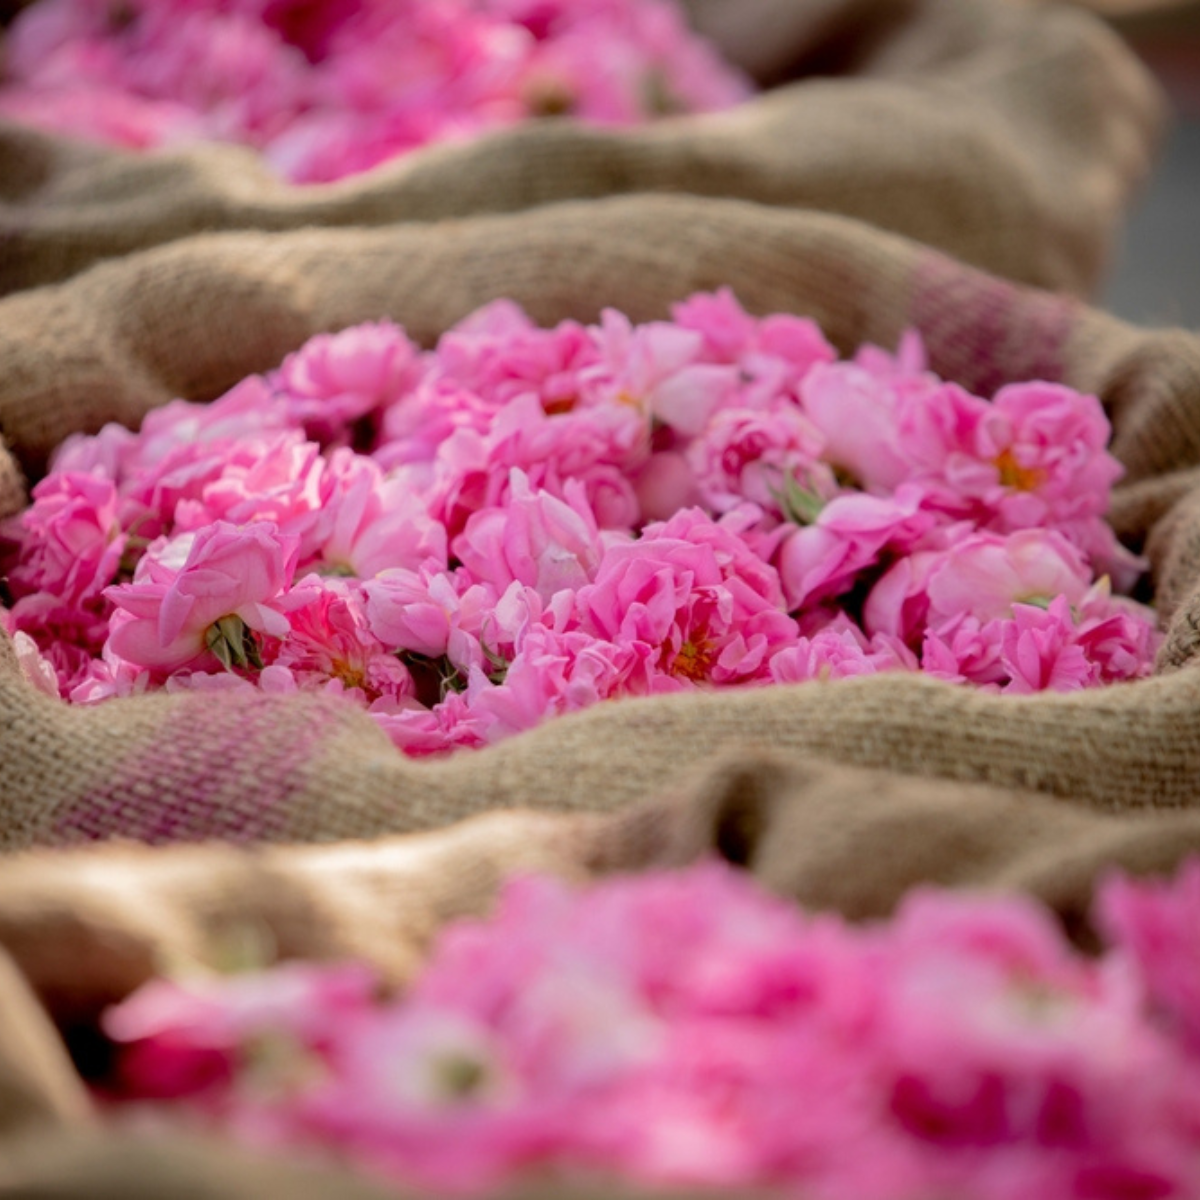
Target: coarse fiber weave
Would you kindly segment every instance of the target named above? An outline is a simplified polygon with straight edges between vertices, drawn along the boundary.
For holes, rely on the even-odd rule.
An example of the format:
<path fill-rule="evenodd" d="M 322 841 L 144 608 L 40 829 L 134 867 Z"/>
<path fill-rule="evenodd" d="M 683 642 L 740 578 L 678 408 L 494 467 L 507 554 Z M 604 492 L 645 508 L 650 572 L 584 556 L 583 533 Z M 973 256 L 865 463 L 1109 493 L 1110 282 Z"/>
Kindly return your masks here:
<path fill-rule="evenodd" d="M 984 394 L 1017 378 L 1057 379 L 1101 396 L 1116 424 L 1116 451 L 1128 468 L 1112 518 L 1125 539 L 1149 552 L 1168 641 L 1156 679 L 1079 696 L 995 697 L 903 676 L 608 704 L 485 751 L 429 763 L 405 760 L 362 713 L 331 698 L 148 696 L 82 710 L 47 699 L 22 680 L 10 645 L 0 634 L 0 850 L 9 851 L 0 869 L 0 1194 L 31 1197 L 380 1198 L 376 1184 L 238 1154 L 225 1146 L 103 1133 L 51 1019 L 71 1036 L 156 971 L 188 961 L 216 966 L 247 941 L 277 958 L 364 956 L 402 986 L 446 921 L 486 910 L 506 873 L 542 869 L 579 881 L 721 854 L 802 903 L 864 918 L 884 914 L 916 882 L 1022 889 L 1047 901 L 1081 943 L 1094 880 L 1114 865 L 1161 873 L 1200 847 L 1200 678 L 1192 664 L 1200 632 L 1200 342 L 1182 332 L 1141 332 L 1031 283 L 1087 295 L 1157 135 L 1160 101 L 1138 65 L 1102 26 L 1080 13 L 975 0 L 691 0 L 695 19 L 773 89 L 737 111 L 620 134 L 548 124 L 436 150 L 330 188 L 294 189 L 270 180 L 248 152 L 218 147 L 145 158 L 0 128 L 0 293 L 0 448 L 0 513 L 13 512 L 63 436 L 117 419 L 130 423 L 173 396 L 210 399 L 248 373 L 269 368 L 314 333 L 391 315 L 425 343 L 482 302 L 511 295 L 542 322 L 594 319 L 605 304 L 649 320 L 692 291 L 729 284 L 751 311 L 812 315 L 842 351 L 920 329 L 936 370 Z"/>
<path fill-rule="evenodd" d="M 692 15 L 741 63 L 775 86 L 729 113 L 668 120 L 633 131 L 607 131 L 558 120 L 536 123 L 466 144 L 425 149 L 366 175 L 322 187 L 293 187 L 275 180 L 250 150 L 213 145 L 151 156 L 89 146 L 0 123 L 0 293 L 62 279 L 95 262 L 204 231 L 383 225 L 522 210 L 546 203 L 627 193 L 691 193 L 841 213 L 917 239 L 1006 277 L 1085 294 L 1095 286 L 1132 188 L 1145 175 L 1161 121 L 1163 102 L 1145 70 L 1103 23 L 1079 10 L 1037 8 L 1008 0 L 691 0 Z"/>
<path fill-rule="evenodd" d="M 934 370 L 985 394 L 1009 380 L 1042 377 L 1099 394 L 1113 418 L 1116 452 L 1129 470 L 1113 511 L 1119 532 L 1153 558 L 1159 609 L 1169 630 L 1160 675 L 1147 681 L 1077 694 L 989 695 L 906 674 L 735 692 L 687 694 L 601 705 L 487 750 L 436 761 L 405 760 L 363 714 L 331 697 L 151 695 L 77 709 L 38 695 L 17 676 L 10 650 L 0 669 L 0 727 L 6 730 L 0 847 L 61 844 L 120 835 L 152 842 L 203 839 L 317 841 L 428 829 L 490 809 L 518 806 L 547 811 L 614 811 L 669 787 L 685 768 L 752 749 L 1041 792 L 1111 811 L 1191 806 L 1200 776 L 1200 675 L 1189 664 L 1197 642 L 1195 589 L 1200 548 L 1200 341 L 1181 332 L 1145 333 L 1067 299 L 996 280 L 923 247 L 844 218 L 687 197 L 625 197 L 432 226 L 209 235 L 100 265 L 64 283 L 0 301 L 0 420 L 16 447 L 36 462 L 63 434 L 113 417 L 128 421 L 175 394 L 209 394 L 276 360 L 311 334 L 388 313 L 425 341 L 481 302 L 509 294 L 541 321 L 594 318 L 605 303 L 645 320 L 694 290 L 728 283 L 753 312 L 783 310 L 813 315 L 842 350 L 868 340 L 890 346 L 908 325 L 926 337 Z"/>
<path fill-rule="evenodd" d="M 663 798 L 610 816 L 501 812 L 477 817 L 445 830 L 358 843 L 240 849 L 223 846 L 138 847 L 123 845 L 28 853 L 7 859 L 0 884 L 0 1195 L 81 1200 L 194 1197 L 198 1200 L 381 1197 L 367 1180 L 254 1156 L 220 1143 L 198 1144 L 159 1132 L 153 1139 L 100 1129 L 48 1014 L 77 1046 L 102 1009 L 163 969 L 218 965 L 251 946 L 266 957 L 367 958 L 396 986 L 409 981 L 437 929 L 455 917 L 484 912 L 505 872 L 543 869 L 580 882 L 613 871 L 677 866 L 715 852 L 746 866 L 767 886 L 811 906 L 837 907 L 857 918 L 885 913 L 907 888 L 922 881 L 1025 890 L 1048 902 L 1079 941 L 1089 942 L 1085 912 L 1097 876 L 1117 865 L 1138 872 L 1163 872 L 1200 845 L 1200 811 L 1104 814 L 1035 794 L 790 761 L 787 756 L 739 754 L 684 778 Z M 570 1200 L 570 1190 L 542 1183 L 530 1196 Z"/>

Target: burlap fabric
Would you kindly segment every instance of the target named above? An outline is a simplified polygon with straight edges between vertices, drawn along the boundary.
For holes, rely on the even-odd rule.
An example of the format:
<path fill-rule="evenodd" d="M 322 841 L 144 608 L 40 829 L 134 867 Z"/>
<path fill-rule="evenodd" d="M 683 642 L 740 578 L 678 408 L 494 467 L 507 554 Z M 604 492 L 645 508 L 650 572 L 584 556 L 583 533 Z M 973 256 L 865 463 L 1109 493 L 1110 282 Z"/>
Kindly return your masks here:
<path fill-rule="evenodd" d="M 843 213 L 913 237 L 1008 278 L 1084 293 L 1094 286 L 1131 189 L 1146 170 L 1162 112 L 1158 93 L 1134 58 L 1100 22 L 1079 10 L 1042 10 L 998 0 L 692 0 L 696 21 L 726 44 L 731 55 L 777 86 L 727 114 L 665 121 L 638 131 L 600 131 L 552 121 L 498 134 L 467 145 L 428 149 L 360 178 L 327 187 L 294 188 L 275 181 L 249 150 L 219 146 L 148 157 L 82 145 L 0 124 L 0 293 L 65 278 L 91 263 L 202 231 L 386 224 L 520 210 L 550 202 L 636 192 L 692 193 Z"/>
<path fill-rule="evenodd" d="M 920 246 L 841 218 L 684 197 L 630 197 L 427 227 L 204 236 L 96 267 L 70 281 L 0 301 L 0 423 L 33 462 L 66 433 L 114 416 L 128 421 L 174 394 L 207 395 L 278 358 L 310 334 L 388 312 L 426 340 L 483 300 L 510 294 L 540 319 L 593 318 L 606 302 L 644 319 L 696 288 L 730 283 L 752 310 L 809 312 L 843 349 L 869 339 L 888 346 L 910 324 L 925 334 L 936 370 L 984 393 L 1012 378 L 1058 379 L 1101 396 L 1114 420 L 1116 452 L 1129 469 L 1113 514 L 1120 532 L 1153 555 L 1162 616 L 1169 628 L 1163 674 L 1146 682 L 1085 693 L 1019 698 L 985 695 L 906 675 L 724 694 L 695 694 L 601 706 L 493 748 L 433 762 L 404 760 L 364 715 L 329 698 L 152 696 L 75 709 L 38 695 L 20 680 L 7 651 L 0 700 L 6 734 L 1 845 L 61 844 L 118 835 L 158 842 L 205 838 L 313 841 L 427 829 L 486 810 L 519 805 L 545 811 L 616 810 L 674 783 L 681 769 L 754 747 L 898 771 L 1032 789 L 1110 810 L 1192 805 L 1200 761 L 1200 675 L 1184 666 L 1197 641 L 1193 594 L 1200 548 L 1200 501 L 1190 489 L 1200 460 L 1200 342 L 1181 332 L 1143 332 L 1068 300 L 996 280 Z"/>
<path fill-rule="evenodd" d="M 617 871 L 679 866 L 714 853 L 745 866 L 770 888 L 812 906 L 836 907 L 856 917 L 882 915 L 916 882 L 1031 891 L 1051 905 L 1080 943 L 1092 939 L 1085 916 L 1096 878 L 1116 865 L 1138 873 L 1168 871 L 1183 854 L 1200 850 L 1200 811 L 1104 815 L 1040 795 L 795 761 L 787 756 L 741 753 L 682 779 L 662 797 L 610 816 L 498 813 L 434 833 L 331 846 L 261 848 L 108 846 L 57 852 L 35 851 L 9 859 L 0 878 L 0 1093 L 0 1194 L 33 1198 L 238 1198 L 377 1197 L 385 1193 L 363 1179 L 163 1135 L 152 1139 L 89 1129 L 89 1107 L 57 1034 L 30 994 L 30 983 L 70 1037 L 91 1028 L 97 1012 L 163 968 L 220 964 L 249 943 L 269 958 L 366 956 L 396 985 L 409 979 L 433 935 L 447 919 L 485 911 L 503 874 L 513 870 L 545 869 L 578 881 Z M 561 1200 L 577 1194 L 544 1188 L 532 1195 Z M 3 960 L 6 948 L 25 978 Z"/>
<path fill-rule="evenodd" d="M 426 342 L 482 301 L 510 294 L 540 320 L 591 319 L 608 303 L 644 320 L 694 289 L 731 284 L 751 310 L 812 314 L 843 350 L 920 328 L 939 371 L 983 392 L 1019 377 L 1060 379 L 1104 397 L 1129 474 L 1113 516 L 1125 537 L 1150 549 L 1170 639 L 1159 679 L 1085 696 L 1003 699 L 904 677 L 609 705 L 490 750 L 429 764 L 404 760 L 362 714 L 328 699 L 151 697 L 74 710 L 34 693 L 0 637 L 0 849 L 112 839 L 340 845 L 102 847 L 12 856 L 0 874 L 0 940 L 20 970 L 0 966 L 0 1194 L 35 1197 L 379 1196 L 370 1183 L 229 1154 L 228 1148 L 90 1134 L 88 1104 L 33 990 L 68 1034 L 164 965 L 219 963 L 247 940 L 275 957 L 362 955 L 402 985 L 445 920 L 486 909 L 507 871 L 546 869 L 575 880 L 722 855 L 796 900 L 862 917 L 883 914 L 916 881 L 1025 889 L 1046 899 L 1083 943 L 1093 881 L 1113 864 L 1162 872 L 1200 844 L 1194 782 L 1200 761 L 1200 686 L 1191 667 L 1200 544 L 1200 344 L 1180 333 L 1141 333 L 1061 297 L 1022 288 L 960 265 L 929 245 L 1014 279 L 1084 292 L 1095 282 L 1114 222 L 1145 165 L 1159 115 L 1156 94 L 1114 39 L 1081 14 L 1025 11 L 991 0 L 694 0 L 693 8 L 764 81 L 820 69 L 849 76 L 780 87 L 736 112 L 621 136 L 549 125 L 429 153 L 348 184 L 299 192 L 268 180 L 249 154 L 222 148 L 145 160 L 9 129 L 0 131 L 0 292 L 66 280 L 0 300 L 0 435 L 0 513 L 19 506 L 22 486 L 66 433 L 140 415 L 176 395 L 207 399 L 317 333 L 388 313 Z M 771 14 L 769 38 L 749 38 L 727 14 L 745 4 Z"/>

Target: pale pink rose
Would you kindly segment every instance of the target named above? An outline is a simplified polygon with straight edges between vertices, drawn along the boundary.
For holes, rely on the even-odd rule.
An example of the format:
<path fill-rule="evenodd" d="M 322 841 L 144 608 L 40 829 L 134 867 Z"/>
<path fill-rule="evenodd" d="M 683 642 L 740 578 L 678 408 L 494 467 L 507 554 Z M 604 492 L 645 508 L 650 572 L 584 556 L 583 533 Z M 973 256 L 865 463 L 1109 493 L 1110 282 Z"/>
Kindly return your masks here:
<path fill-rule="evenodd" d="M 704 428 L 712 412 L 731 395 L 738 381 L 736 368 L 702 361 L 703 342 L 700 334 L 661 321 L 634 327 L 624 315 L 608 308 L 603 312 L 600 326 L 592 331 L 601 355 L 600 363 L 581 372 L 581 378 L 589 396 L 625 405 L 646 416 L 656 418 L 684 436 L 694 436 Z"/>
<path fill-rule="evenodd" d="M 839 491 L 827 465 L 818 461 L 824 446 L 823 438 L 796 406 L 783 400 L 764 410 L 724 408 L 715 413 L 705 430 L 688 446 L 687 456 L 704 504 L 719 514 L 747 501 L 781 517 L 786 515 L 789 483 L 815 493 L 818 503 L 833 497 Z"/>
<path fill-rule="evenodd" d="M 458 612 L 460 600 L 451 578 L 443 572 L 416 571 L 397 567 L 383 571 L 363 586 L 366 598 L 368 622 L 372 631 L 381 641 L 394 648 L 403 648 L 435 659 L 446 653 L 454 617 Z"/>
<path fill-rule="evenodd" d="M 485 461 L 486 453 L 483 437 L 490 428 L 497 412 L 496 403 L 465 387 L 456 380 L 442 376 L 434 369 L 414 390 L 384 411 L 379 445 L 373 453 L 375 460 L 386 470 L 410 463 L 431 463 L 446 452 L 447 441 L 461 431 L 474 435 L 466 440 L 467 446 L 480 447 L 474 458 Z"/>
<path fill-rule="evenodd" d="M 275 637 L 285 636 L 290 626 L 276 605 L 294 575 L 298 546 L 296 538 L 279 532 L 271 523 L 254 523 L 242 528 L 219 522 L 197 534 L 181 536 L 174 545 L 167 544 L 158 557 L 148 554 L 140 564 L 134 582 L 111 587 L 104 593 L 120 611 L 113 618 L 107 649 L 124 660 L 162 673 L 211 662 L 206 638 L 215 622 L 226 616 L 238 617 L 247 629 Z M 171 565 L 182 553 L 183 563 Z"/>
<path fill-rule="evenodd" d="M 770 659 L 770 672 L 772 681 L 779 684 L 798 683 L 813 680 L 823 681 L 875 674 L 879 669 L 858 638 L 848 631 L 827 630 L 816 634 L 811 638 L 800 638 L 795 645 L 780 650 Z"/>
<path fill-rule="evenodd" d="M 508 495 L 504 506 L 475 512 L 468 520 L 463 533 L 453 541 L 453 554 L 475 578 L 503 592 L 514 580 L 534 588 L 545 602 L 562 589 L 576 590 L 592 579 L 603 552 L 599 531 L 581 484 L 567 480 L 562 501 L 544 490 L 533 491 L 523 471 L 512 469 Z"/>
<path fill-rule="evenodd" d="M 826 462 L 845 475 L 857 486 L 867 490 L 893 490 L 911 475 L 912 468 L 899 446 L 899 395 L 894 387 L 852 363 L 817 364 L 805 377 L 800 388 L 801 405 L 804 413 L 825 442 L 822 456 Z"/>
<path fill-rule="evenodd" d="M 104 659 L 89 659 L 82 669 L 76 671 L 66 680 L 60 672 L 60 686 L 65 696 L 74 704 L 96 704 L 110 699 L 142 694 L 149 690 L 151 680 L 150 672 L 108 654 Z"/>
<path fill-rule="evenodd" d="M 326 485 L 324 479 L 326 467 L 318 446 L 294 432 L 280 435 L 256 446 L 252 457 L 230 461 L 217 477 L 203 485 L 195 502 L 176 504 L 175 532 L 197 531 L 219 521 L 242 527 L 254 522 L 272 522 L 280 532 L 298 539 L 300 560 L 309 559 L 314 552 Z"/>
<path fill-rule="evenodd" d="M 139 433 L 140 453 L 137 460 L 143 465 L 153 464 L 168 450 L 185 444 L 234 442 L 267 434 L 282 432 L 290 428 L 286 414 L 281 407 L 273 403 L 274 393 L 263 377 L 255 375 L 244 379 L 212 403 L 202 404 L 176 400 L 150 411 L 143 420 Z"/>
<path fill-rule="evenodd" d="M 929 572 L 926 588 L 930 604 L 928 620 L 931 626 L 967 613 L 982 621 L 1011 616 L 1013 604 L 1048 603 L 1063 595 L 1069 604 L 1080 604 L 1088 589 L 1091 574 L 1078 551 L 1064 537 L 1051 531 L 1031 530 L 1000 536 L 983 532 L 967 537 L 943 555 L 941 563 Z"/>
<path fill-rule="evenodd" d="M 431 659 L 447 655 L 464 670 L 483 661 L 478 637 L 494 616 L 499 598 L 494 588 L 473 582 L 468 577 L 423 568 L 420 572 L 404 569 L 387 569 L 362 585 L 369 629 L 390 650 L 406 650 Z"/>
<path fill-rule="evenodd" d="M 0 535 L 17 546 L 16 560 L 7 572 L 10 585 L 17 596 L 41 592 L 51 593 L 66 606 L 76 606 L 94 599 L 116 575 L 127 541 L 118 524 L 118 494 L 112 482 L 98 475 L 57 472 L 45 477 L 33 490 L 31 507 L 0 525 Z"/>
<path fill-rule="evenodd" d="M 325 458 L 320 515 L 314 533 L 317 562 L 367 580 L 390 568 L 444 570 L 447 563 L 446 529 L 429 515 L 421 497 L 415 494 L 402 476 L 386 478 L 373 461 L 341 447 Z"/>
<path fill-rule="evenodd" d="M 19 629 L 11 633 L 13 649 L 18 667 L 23 678 L 36 690 L 47 696 L 60 699 L 60 687 L 57 673 L 51 662 L 41 654 L 35 641 L 27 634 Z"/>
<path fill-rule="evenodd" d="M 426 367 L 417 348 L 396 324 L 382 321 L 358 325 L 334 334 L 323 334 L 309 340 L 301 349 L 286 358 L 270 382 L 279 389 L 288 417 L 304 428 L 308 435 L 324 443 L 348 440 L 353 424 L 399 401 L 417 383 Z"/>
<path fill-rule="evenodd" d="M 860 573 L 878 565 L 885 555 L 904 555 L 912 552 L 936 522 L 933 516 L 921 510 L 922 491 L 904 484 L 891 497 L 879 497 L 860 492 L 842 492 L 822 507 L 812 524 L 793 530 L 780 544 L 776 561 L 789 608 L 794 610 L 852 589 Z"/>

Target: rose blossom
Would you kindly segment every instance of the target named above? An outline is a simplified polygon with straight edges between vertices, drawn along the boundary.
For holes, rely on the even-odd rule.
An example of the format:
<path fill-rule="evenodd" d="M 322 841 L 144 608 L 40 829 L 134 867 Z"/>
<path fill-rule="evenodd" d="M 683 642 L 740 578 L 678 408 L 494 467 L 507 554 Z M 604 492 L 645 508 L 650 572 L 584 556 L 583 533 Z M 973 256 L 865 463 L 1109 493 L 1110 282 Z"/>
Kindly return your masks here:
<path fill-rule="evenodd" d="M 639 689 L 652 691 L 710 681 L 716 683 L 766 677 L 770 656 L 794 635 L 795 625 L 782 610 L 782 595 L 775 572 L 755 557 L 743 541 L 695 510 L 686 510 L 666 523 L 647 527 L 638 541 L 611 546 L 600 565 L 593 583 L 578 591 L 578 609 L 582 627 L 602 638 L 622 644 L 647 647 L 657 661 L 647 660 L 648 673 Z"/>
<path fill-rule="evenodd" d="M 749 876 L 714 861 L 679 870 L 613 876 L 578 890 L 543 876 L 509 880 L 487 919 L 453 922 L 439 934 L 423 970 L 401 998 L 379 999 L 350 967 L 290 965 L 238 979 L 150 983 L 103 1018 L 117 1049 L 116 1089 L 131 1097 L 157 1096 L 224 1132 L 281 1145 L 321 1145 L 406 1186 L 470 1195 L 518 1190 L 532 1180 L 614 1180 L 634 1188 L 682 1186 L 886 1200 L 949 1194 L 967 1200 L 1025 1200 L 1029 1197 L 1191 1196 L 1200 1182 L 1200 1066 L 1186 1012 L 1199 959 L 1193 937 L 1200 873 L 1188 864 L 1174 882 L 1108 881 L 1097 906 L 1111 947 L 1086 957 L 1070 945 L 1052 913 L 1027 897 L 918 888 L 885 920 L 864 923 L 802 910 L 762 891 Z"/>
<path fill-rule="evenodd" d="M 239 528 L 218 522 L 194 535 L 183 535 L 143 559 L 133 582 L 108 588 L 105 593 L 118 609 L 107 644 L 112 653 L 132 663 L 164 673 L 201 664 L 213 652 L 208 638 L 219 620 L 235 616 L 246 629 L 280 637 L 288 631 L 288 619 L 274 606 L 293 576 L 299 542 L 265 521 Z"/>
<path fill-rule="evenodd" d="M 248 378 L 209 405 L 176 402 L 148 414 L 138 435 L 113 427 L 62 446 L 28 513 L 5 523 L 0 565 L 12 593 L 7 625 L 35 642 L 37 677 L 77 703 L 94 703 L 151 689 L 341 694 L 358 704 L 409 754 L 488 744 L 558 715 L 626 695 L 827 679 L 899 668 L 999 692 L 1100 686 L 1149 675 L 1160 638 L 1149 609 L 1112 593 L 1114 580 L 1094 573 L 1133 562 L 1100 516 L 1114 469 L 1102 459 L 1106 424 L 1096 402 L 1051 385 L 1014 386 L 992 403 L 928 373 L 919 338 L 907 335 L 895 354 L 867 346 L 840 364 L 812 323 L 786 314 L 754 318 L 726 291 L 688 298 L 665 320 L 639 326 L 610 311 L 592 328 L 569 321 L 542 330 L 512 301 L 497 301 L 459 321 L 426 353 L 388 321 L 319 336 L 266 375 Z M 558 19 L 542 0 L 505 0 L 527 36 Z M 330 47 L 348 26 L 316 24 L 305 36 Z M 1008 530 L 1038 510 L 1049 524 Z M 384 73 L 345 85 L 387 86 Z M 470 64 L 479 44 L 458 44 Z"/>

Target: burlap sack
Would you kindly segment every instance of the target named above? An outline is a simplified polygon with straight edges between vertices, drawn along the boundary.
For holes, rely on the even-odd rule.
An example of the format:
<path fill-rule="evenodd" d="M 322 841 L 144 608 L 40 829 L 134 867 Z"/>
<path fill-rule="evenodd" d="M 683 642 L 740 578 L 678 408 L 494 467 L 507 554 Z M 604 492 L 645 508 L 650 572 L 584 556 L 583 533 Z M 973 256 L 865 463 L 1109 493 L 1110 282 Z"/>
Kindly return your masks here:
<path fill-rule="evenodd" d="M 610 817 L 497 813 L 436 833 L 337 845 L 240 850 L 225 846 L 144 848 L 125 845 L 20 855 L 7 861 L 0 877 L 0 938 L 64 1029 L 85 1069 L 104 1065 L 91 1032 L 98 1012 L 162 969 L 221 964 L 250 945 L 262 959 L 366 957 L 396 984 L 409 979 L 432 935 L 450 918 L 485 912 L 503 873 L 544 869 L 578 881 L 617 871 L 680 866 L 714 853 L 745 866 L 770 888 L 812 907 L 835 907 L 855 917 L 884 915 L 915 882 L 1026 890 L 1049 903 L 1078 942 L 1090 944 L 1087 908 L 1097 877 L 1117 866 L 1138 873 L 1163 873 L 1200 847 L 1200 811 L 1103 815 L 1040 795 L 793 761 L 785 756 L 735 754 L 714 768 L 694 773 L 661 798 Z M 30 1197 L 222 1197 L 370 1197 L 378 1194 L 364 1181 L 174 1137 L 150 1139 L 86 1131 L 87 1106 L 58 1041 L 14 971 L 0 974 L 0 1195 Z M 563 1191 L 542 1189 L 537 1195 L 564 1200 Z"/>
<path fill-rule="evenodd" d="M 1092 944 L 1087 910 L 1097 878 L 1118 866 L 1137 874 L 1170 872 L 1184 856 L 1200 851 L 1200 811 L 1104 814 L 1035 793 L 863 770 L 753 750 L 736 752 L 687 773 L 659 796 L 612 814 L 547 814 L 514 809 L 479 816 L 439 831 L 330 845 L 241 848 L 222 845 L 148 847 L 122 843 L 67 850 L 36 850 L 8 858 L 0 875 L 0 942 L 61 1026 L 82 1027 L 157 973 L 298 958 L 371 961 L 390 985 L 404 986 L 420 967 L 435 935 L 450 920 L 487 913 L 503 880 L 514 873 L 547 872 L 577 883 L 618 872 L 681 867 L 715 855 L 749 870 L 768 888 L 811 909 L 835 909 L 854 919 L 885 917 L 910 887 L 922 883 L 1024 892 L 1046 901 L 1079 943 Z"/>
<path fill-rule="evenodd" d="M 0 423 L 33 463 L 66 433 L 114 417 L 129 420 L 174 394 L 210 395 L 253 369 L 265 368 L 312 333 L 388 312 L 425 340 L 487 298 L 512 295 L 540 319 L 593 318 L 606 302 L 646 319 L 695 289 L 730 283 L 752 310 L 809 312 L 843 349 L 869 339 L 888 346 L 910 324 L 926 336 L 935 369 L 985 393 L 1009 379 L 1060 379 L 1102 397 L 1115 423 L 1115 450 L 1129 470 L 1114 511 L 1117 526 L 1136 546 L 1148 538 L 1168 640 L 1163 665 L 1178 669 L 1193 652 L 1200 504 L 1190 489 L 1200 460 L 1200 341 L 1180 332 L 1142 332 L 1072 301 L 998 281 L 914 244 L 841 218 L 693 197 L 630 197 L 427 227 L 205 236 L 101 265 L 68 282 L 0 301 Z M 549 811 L 614 811 L 673 785 L 681 771 L 750 748 L 1042 792 L 1110 810 L 1192 805 L 1200 761 L 1200 673 L 1183 668 L 1140 683 L 1084 693 L 1015 697 L 986 695 L 910 676 L 613 703 L 554 723 L 486 751 L 430 762 L 403 759 L 364 715 L 332 698 L 149 696 L 78 709 L 36 694 L 17 675 L 10 649 L 0 648 L 0 728 L 5 730 L 0 845 L 60 844 L 118 835 L 154 842 L 209 838 L 313 841 L 433 828 L 484 810 L 517 806 Z"/>
<path fill-rule="evenodd" d="M 730 54 L 771 83 L 798 74 L 840 74 L 782 85 L 726 114 L 666 121 L 640 130 L 611 132 L 550 121 L 489 137 L 468 145 L 433 148 L 339 185 L 301 189 L 280 184 L 246 149 L 216 146 L 150 157 L 100 149 L 0 124 L 0 293 L 61 279 L 94 262 L 202 231 L 389 224 L 519 210 L 550 202 L 634 192 L 682 192 L 843 213 L 918 239 L 996 273 L 1031 283 L 1085 293 L 1096 284 L 1116 224 L 1148 164 L 1162 114 L 1158 92 L 1136 60 L 1100 22 L 1081 11 L 1034 8 L 1002 0 L 692 0 L 697 22 L 727 44 Z"/>

